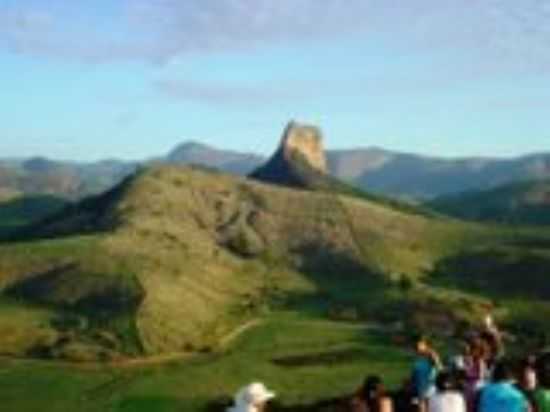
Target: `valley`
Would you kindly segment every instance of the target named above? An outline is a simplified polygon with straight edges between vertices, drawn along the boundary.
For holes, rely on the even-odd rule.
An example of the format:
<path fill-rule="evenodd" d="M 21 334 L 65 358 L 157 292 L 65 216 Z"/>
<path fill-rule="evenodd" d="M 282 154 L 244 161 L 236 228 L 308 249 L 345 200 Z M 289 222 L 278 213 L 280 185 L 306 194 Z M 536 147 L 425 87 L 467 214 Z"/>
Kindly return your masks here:
<path fill-rule="evenodd" d="M 281 145 L 270 160 L 247 179 L 199 166 L 156 165 L 137 171 L 106 192 L 71 203 L 57 203 L 48 198 L 21 204 L 6 203 L 3 209 L 30 219 L 6 235 L 0 246 L 0 385 L 7 385 L 10 410 L 38 410 L 44 402 L 52 402 L 51 412 L 77 408 L 87 411 L 131 411 L 206 410 L 217 398 L 221 401 L 249 379 L 263 379 L 281 393 L 280 402 L 289 410 L 351 393 L 365 373 L 382 372 L 394 389 L 407 374 L 413 336 L 429 332 L 444 354 L 452 354 L 458 339 L 490 310 L 514 340 L 510 350 L 541 347 L 550 342 L 550 290 L 546 287 L 550 257 L 550 233 L 544 228 L 487 224 L 461 221 L 420 206 L 361 191 L 328 175 L 319 130 L 292 123 L 285 131 Z M 63 392 L 42 389 L 48 381 L 56 381 Z M 20 391 L 37 391 L 29 400 Z"/>

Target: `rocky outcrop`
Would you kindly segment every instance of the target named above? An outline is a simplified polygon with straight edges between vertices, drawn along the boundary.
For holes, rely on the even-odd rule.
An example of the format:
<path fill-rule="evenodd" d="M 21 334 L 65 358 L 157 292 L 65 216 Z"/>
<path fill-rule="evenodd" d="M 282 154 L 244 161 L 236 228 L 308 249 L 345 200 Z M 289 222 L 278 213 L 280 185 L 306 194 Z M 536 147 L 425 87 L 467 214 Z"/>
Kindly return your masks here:
<path fill-rule="evenodd" d="M 323 140 L 321 132 L 317 127 L 313 126 L 300 124 L 292 120 L 285 129 L 279 148 L 266 164 L 255 171 L 250 177 L 270 183 L 299 187 L 308 187 L 311 180 L 316 180 L 328 174 L 328 164 L 323 144 Z"/>
<path fill-rule="evenodd" d="M 308 125 L 303 125 L 296 122 L 292 121 L 286 127 L 278 154 L 282 154 L 286 161 L 291 161 L 296 154 L 300 154 L 309 165 L 315 169 L 323 173 L 327 173 L 328 169 L 326 156 L 323 144 L 322 132 L 317 127 Z"/>

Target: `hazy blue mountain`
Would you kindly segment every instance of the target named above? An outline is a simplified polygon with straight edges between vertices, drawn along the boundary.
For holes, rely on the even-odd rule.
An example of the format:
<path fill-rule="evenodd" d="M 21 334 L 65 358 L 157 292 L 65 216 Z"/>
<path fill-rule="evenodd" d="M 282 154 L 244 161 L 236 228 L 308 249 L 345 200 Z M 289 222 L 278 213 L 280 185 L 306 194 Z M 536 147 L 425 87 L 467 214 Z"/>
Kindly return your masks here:
<path fill-rule="evenodd" d="M 484 190 L 515 181 L 550 178 L 550 154 L 539 154 L 512 159 L 480 158 L 447 159 L 392 152 L 376 148 L 347 151 L 338 151 L 329 153 L 329 161 L 332 171 L 338 176 L 354 183 L 361 188 L 394 196 L 422 199 L 427 199 L 449 194 L 458 193 L 470 190 Z"/>
<path fill-rule="evenodd" d="M 166 163 L 183 165 L 196 164 L 219 169 L 228 172 L 241 175 L 247 175 L 262 164 L 266 160 L 258 155 L 226 150 L 222 150 L 203 144 L 196 142 L 187 142 L 178 146 L 169 153 L 164 159 Z"/>
<path fill-rule="evenodd" d="M 326 151 L 329 172 L 336 177 L 366 190 L 392 196 L 423 201 L 443 196 L 475 190 L 486 190 L 513 182 L 550 178 L 550 153 L 533 155 L 507 159 L 493 158 L 472 158 L 450 159 L 395 152 L 376 147 Z M 195 142 L 186 142 L 176 147 L 166 155 L 135 162 L 108 160 L 91 163 L 64 162 L 38 157 L 27 159 L 0 159 L 0 198 L 17 194 L 50 194 L 73 199 L 101 192 L 113 186 L 131 173 L 140 165 L 154 163 L 187 165 L 192 164 L 202 165 L 238 175 L 247 175 L 265 163 L 266 158 L 260 155 L 221 149 Z"/>
<path fill-rule="evenodd" d="M 136 170 L 137 163 L 109 160 L 92 163 L 84 163 L 57 161 L 41 157 L 36 157 L 18 161 L 0 161 L 0 200 L 7 199 L 20 195 L 33 195 L 42 194 L 58 196 L 68 199 L 77 199 L 101 192 L 111 187 Z"/>

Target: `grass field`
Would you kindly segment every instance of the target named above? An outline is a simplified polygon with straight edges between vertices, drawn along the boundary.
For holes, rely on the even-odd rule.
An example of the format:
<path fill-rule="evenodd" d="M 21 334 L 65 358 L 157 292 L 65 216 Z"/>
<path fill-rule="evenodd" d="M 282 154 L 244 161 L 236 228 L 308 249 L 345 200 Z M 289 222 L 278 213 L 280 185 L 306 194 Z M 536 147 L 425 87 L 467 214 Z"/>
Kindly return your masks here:
<path fill-rule="evenodd" d="M 282 403 L 286 405 L 306 404 L 315 401 L 348 394 L 355 390 L 367 373 L 382 373 L 391 387 L 398 385 L 407 373 L 411 357 L 409 351 L 390 345 L 390 336 L 368 330 L 360 325 L 336 323 L 292 312 L 278 312 L 267 315 L 258 326 L 244 333 L 222 353 L 213 355 L 199 355 L 191 359 L 139 368 L 88 367 L 81 365 L 64 366 L 47 362 L 7 360 L 0 360 L 0 379 L 2 411 L 43 411 L 46 404 L 49 412 L 80 411 L 131 411 L 135 412 L 180 411 L 199 411 L 215 398 L 232 395 L 239 387 L 254 380 L 262 380 L 277 392 Z"/>

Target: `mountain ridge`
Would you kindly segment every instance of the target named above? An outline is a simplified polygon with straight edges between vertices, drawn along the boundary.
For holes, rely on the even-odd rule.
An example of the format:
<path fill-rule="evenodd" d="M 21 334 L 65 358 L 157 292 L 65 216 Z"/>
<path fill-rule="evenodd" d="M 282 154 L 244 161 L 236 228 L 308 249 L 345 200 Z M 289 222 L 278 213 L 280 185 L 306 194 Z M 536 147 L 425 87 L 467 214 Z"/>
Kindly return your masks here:
<path fill-rule="evenodd" d="M 47 306 L 49 321 L 20 325 L 27 335 L 8 349 L 0 345 L 0 351 L 18 355 L 92 361 L 177 352 L 215 352 L 220 339 L 238 325 L 258 315 L 266 305 L 306 305 L 314 298 L 335 305 L 358 305 L 369 319 L 381 317 L 385 321 L 430 322 L 428 314 L 435 305 L 457 324 L 477 319 L 485 301 L 482 294 L 471 296 L 462 292 L 430 286 L 436 279 L 465 282 L 465 291 L 481 282 L 500 282 L 502 273 L 509 273 L 508 281 L 513 283 L 516 258 L 526 260 L 532 270 L 522 277 L 522 285 L 513 293 L 533 295 L 537 302 L 550 296 L 550 289 L 538 285 L 550 260 L 544 245 L 548 244 L 548 236 L 529 230 L 499 228 L 412 213 L 377 202 L 332 191 L 299 190 L 221 173 L 203 167 L 155 165 L 136 172 L 110 191 L 77 203 L 25 230 L 0 245 L 0 299 L 9 299 L 18 311 Z M 482 280 L 462 278 L 469 265 L 485 262 Z M 407 294 L 397 287 L 407 282 L 423 284 Z M 534 254 L 531 244 L 541 244 L 541 251 Z M 403 304 L 415 309 L 404 315 Z"/>
<path fill-rule="evenodd" d="M 511 158 L 485 157 L 441 158 L 411 153 L 396 152 L 375 146 L 364 148 L 326 150 L 328 169 L 332 175 L 365 190 L 391 196 L 422 201 L 446 195 L 472 190 L 484 190 L 515 181 L 550 178 L 550 153 L 534 153 Z M 41 158 L 52 166 L 42 170 L 47 173 L 27 171 L 23 165 L 31 159 L 0 160 L 0 192 L 10 193 L 59 195 L 73 199 L 99 193 L 113 186 L 138 168 L 152 163 L 185 165 L 198 164 L 239 175 L 248 175 L 261 166 L 266 160 L 264 156 L 251 153 L 219 149 L 213 146 L 190 140 L 179 145 L 165 155 L 137 162 L 120 161 L 115 159 L 86 163 L 59 161 Z"/>
<path fill-rule="evenodd" d="M 281 273 L 293 272 L 297 282 L 301 275 L 321 268 L 335 274 L 343 270 L 351 276 L 375 272 L 398 271 L 401 265 L 419 273 L 422 269 L 422 261 L 436 252 L 430 247 L 411 249 L 410 240 L 399 237 L 394 240 L 404 248 L 391 248 L 382 241 L 371 241 L 367 249 L 356 242 L 377 229 L 368 225 L 374 215 L 384 219 L 403 219 L 421 231 L 425 226 L 425 218 L 388 209 L 380 205 L 328 193 L 315 193 L 268 185 L 247 179 L 191 167 L 171 166 L 155 166 L 139 172 L 111 191 L 73 206 L 23 232 L 17 242 L 0 245 L 0 292 L 32 304 L 48 303 L 49 307 L 72 311 L 89 320 L 91 330 L 70 343 L 98 348 L 98 340 L 87 336 L 105 330 L 122 341 L 135 321 L 136 330 L 131 334 L 132 348 L 143 346 L 145 354 L 164 353 L 215 345 L 218 338 L 248 315 L 247 305 L 254 305 L 271 283 L 283 281 Z M 103 302 L 109 321 L 88 311 L 93 302 Z M 386 261 L 369 251 L 376 245 L 394 257 Z M 56 337 L 51 345 L 58 351 L 60 333 L 47 329 Z M 440 222 L 431 226 L 440 227 L 445 237 L 446 223 Z M 25 351 L 31 350 L 39 342 L 29 341 Z M 269 269 L 274 261 L 280 262 L 275 273 Z M 30 249 L 34 259 L 27 259 Z M 78 295 L 73 290 L 78 283 Z"/>

